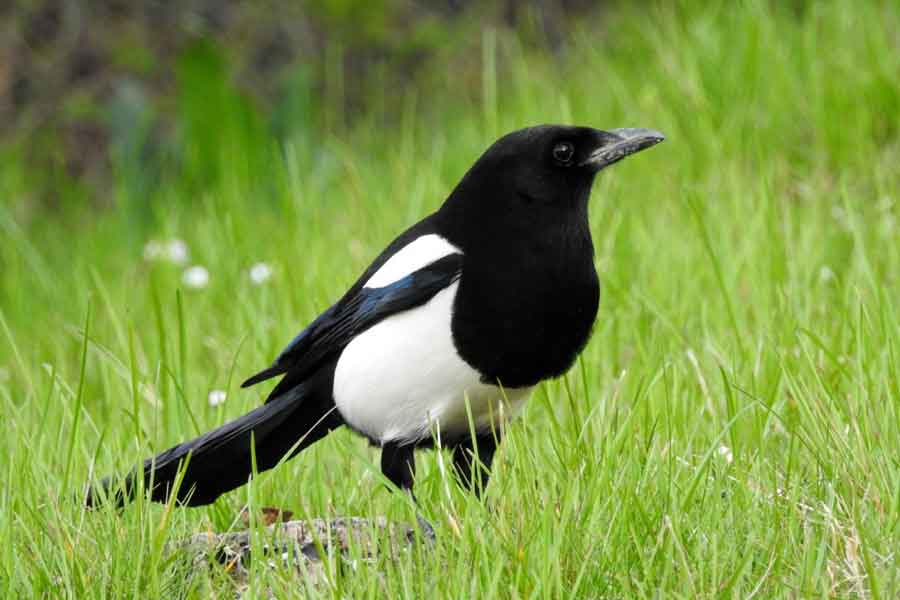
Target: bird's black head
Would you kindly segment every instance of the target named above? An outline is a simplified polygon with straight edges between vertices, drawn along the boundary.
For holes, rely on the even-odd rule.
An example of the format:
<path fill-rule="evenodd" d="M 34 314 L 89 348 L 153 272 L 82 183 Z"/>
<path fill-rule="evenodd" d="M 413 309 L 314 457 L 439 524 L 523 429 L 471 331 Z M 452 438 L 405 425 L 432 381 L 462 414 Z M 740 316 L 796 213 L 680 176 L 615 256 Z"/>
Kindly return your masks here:
<path fill-rule="evenodd" d="M 500 138 L 481 156 L 466 174 L 440 211 L 452 223 L 456 238 L 462 243 L 471 235 L 495 236 L 502 232 L 520 234 L 531 232 L 537 234 L 554 223 L 569 222 L 575 219 L 587 223 L 587 203 L 594 178 L 599 171 L 629 155 L 654 145 L 665 138 L 655 130 L 630 128 L 604 131 L 586 127 L 542 125 L 512 132 Z"/>

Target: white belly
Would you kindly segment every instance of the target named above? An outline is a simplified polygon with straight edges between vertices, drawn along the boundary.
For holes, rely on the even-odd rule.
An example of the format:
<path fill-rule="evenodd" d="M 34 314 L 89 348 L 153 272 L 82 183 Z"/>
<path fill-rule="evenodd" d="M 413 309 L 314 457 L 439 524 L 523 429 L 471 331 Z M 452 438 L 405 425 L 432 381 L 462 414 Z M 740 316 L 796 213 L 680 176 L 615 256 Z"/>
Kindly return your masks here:
<path fill-rule="evenodd" d="M 338 410 L 349 425 L 378 442 L 412 442 L 429 437 L 433 430 L 439 430 L 444 437 L 463 435 L 470 429 L 465 400 L 469 403 L 475 430 L 482 431 L 502 425 L 501 419 L 514 415 L 533 388 L 503 389 L 482 383 L 479 374 L 458 356 L 452 341 L 451 313 L 458 282 L 436 294 L 427 304 L 390 317 L 357 336 L 342 352 L 335 370 L 333 393 Z"/>

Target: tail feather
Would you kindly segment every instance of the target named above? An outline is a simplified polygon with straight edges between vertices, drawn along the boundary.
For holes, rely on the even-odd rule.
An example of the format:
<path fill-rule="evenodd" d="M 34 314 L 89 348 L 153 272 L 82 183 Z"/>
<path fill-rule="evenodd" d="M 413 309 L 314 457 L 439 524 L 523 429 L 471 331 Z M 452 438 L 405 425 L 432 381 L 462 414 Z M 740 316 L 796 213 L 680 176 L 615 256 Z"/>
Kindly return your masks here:
<path fill-rule="evenodd" d="M 174 488 L 181 469 L 185 471 L 176 498 L 179 504 L 194 506 L 209 504 L 222 494 L 246 483 L 252 472 L 254 452 L 258 472 L 273 468 L 289 451 L 291 457 L 344 423 L 335 409 L 329 386 L 321 386 L 322 381 L 308 380 L 239 418 L 192 440 L 179 444 L 144 462 L 142 471 L 144 486 L 153 501 L 166 502 Z M 137 489 L 137 472 L 132 472 L 122 480 L 108 477 L 100 482 L 105 497 L 120 506 L 133 499 Z M 86 504 L 94 507 L 101 501 L 97 489 L 92 489 L 87 493 Z"/>

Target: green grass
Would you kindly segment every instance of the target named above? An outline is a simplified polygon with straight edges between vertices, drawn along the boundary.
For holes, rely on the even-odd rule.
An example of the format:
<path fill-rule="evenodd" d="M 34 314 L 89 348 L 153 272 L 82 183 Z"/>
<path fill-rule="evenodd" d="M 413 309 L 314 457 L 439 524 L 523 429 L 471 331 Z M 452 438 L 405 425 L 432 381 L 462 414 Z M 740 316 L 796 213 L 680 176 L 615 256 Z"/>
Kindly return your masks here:
<path fill-rule="evenodd" d="M 375 451 L 349 432 L 342 432 L 202 510 L 167 508 L 140 501 L 122 512 L 82 510 L 73 497 L 88 476 L 124 471 L 141 458 L 243 413 L 263 400 L 266 389 L 238 390 L 238 381 L 268 363 L 287 341 L 341 293 L 391 237 L 438 205 L 464 170 L 499 133 L 537 122 L 654 127 L 668 134 L 667 142 L 602 174 L 593 193 L 591 220 L 604 294 L 592 341 L 567 377 L 540 386 L 501 448 L 485 505 L 449 485 L 436 453 L 422 453 L 417 490 L 425 514 L 438 528 L 437 546 L 379 567 L 329 568 L 331 586 L 317 592 L 333 597 L 858 597 L 900 597 L 900 142 L 900 12 L 894 3 L 816 2 L 799 11 L 768 2 L 726 3 L 703 7 L 612 9 L 585 25 L 564 55 L 536 55 L 502 34 L 483 36 L 483 71 L 475 93 L 458 84 L 456 68 L 434 69 L 418 90 L 392 99 L 351 129 L 329 134 L 300 133 L 280 148 L 229 106 L 181 106 L 185 113 L 217 110 L 234 120 L 196 119 L 217 152 L 202 155 L 186 141 L 187 168 L 146 197 L 138 166 L 120 170 L 109 211 L 62 203 L 46 215 L 28 203 L 29 175 L 13 159 L 0 168 L 0 339 L 0 399 L 5 429 L 0 441 L 0 583 L 3 597 L 206 597 L 231 591 L 230 579 L 215 569 L 185 569 L 164 545 L 199 531 L 229 529 L 244 503 L 285 507 L 302 516 L 379 515 L 410 521 L 411 506 L 383 487 Z M 192 263 L 208 267 L 211 281 L 204 290 L 184 288 L 182 267 L 141 258 L 148 239 L 185 239 Z M 254 565 L 251 590 L 256 596 L 306 594 L 296 573 Z M 275 275 L 263 285 L 251 285 L 246 270 L 258 260 L 271 263 Z M 211 389 L 227 390 L 225 404 L 208 406 Z"/>

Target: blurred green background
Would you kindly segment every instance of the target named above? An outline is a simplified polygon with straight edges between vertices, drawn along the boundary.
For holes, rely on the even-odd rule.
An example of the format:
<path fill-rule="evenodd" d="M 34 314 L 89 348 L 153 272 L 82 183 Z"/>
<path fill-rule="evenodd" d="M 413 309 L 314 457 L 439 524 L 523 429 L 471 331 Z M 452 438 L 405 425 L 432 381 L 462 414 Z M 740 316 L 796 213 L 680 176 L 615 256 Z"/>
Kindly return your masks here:
<path fill-rule="evenodd" d="M 531 50 L 563 58 L 575 24 L 584 18 L 602 19 L 605 2 L 475 2 L 468 1 L 406 2 L 342 0 L 243 3 L 220 0 L 191 0 L 176 3 L 107 1 L 13 0 L 0 9 L 4 27 L 0 34 L 3 68 L 0 72 L 0 117 L 4 139 L 33 171 L 42 174 L 34 190 L 41 202 L 56 205 L 84 198 L 98 205 L 109 204 L 109 180 L 124 173 L 143 175 L 139 192 L 150 195 L 172 180 L 190 176 L 201 187 L 218 175 L 221 146 L 236 143 L 246 154 L 251 169 L 262 159 L 256 146 L 346 132 L 365 119 L 387 128 L 397 128 L 403 115 L 396 102 L 416 96 L 429 105 L 428 88 L 453 84 L 433 91 L 460 99 L 476 100 L 482 95 L 482 34 L 511 38 Z"/>
<path fill-rule="evenodd" d="M 439 529 L 436 548 L 355 571 L 329 566 L 329 587 L 305 589 L 291 570 L 254 565 L 250 595 L 354 597 L 897 597 L 900 593 L 900 312 L 900 140 L 900 6 L 888 1 L 388 2 L 344 0 L 239 3 L 214 0 L 163 2 L 15 0 L 0 5 L 0 393 L 5 429 L 0 446 L 0 558 L 0 595 L 7 597 L 210 597 L 244 589 L 216 568 L 184 572 L 165 550 L 167 544 L 199 531 L 244 527 L 236 518 L 243 505 L 285 507 L 301 516 L 380 515 L 410 520 L 410 506 L 382 488 L 375 452 L 347 431 L 334 434 L 304 454 L 201 510 L 172 510 L 139 502 L 127 511 L 85 511 L 71 498 L 91 476 L 126 470 L 140 459 L 243 413 L 263 400 L 266 389 L 238 390 L 238 382 L 267 364 L 296 332 L 334 301 L 396 234 L 438 206 L 483 149 L 506 131 L 543 122 L 657 128 L 667 142 L 603 173 L 594 188 L 590 216 L 603 295 L 592 341 L 567 377 L 540 386 L 500 451 L 486 506 L 448 484 L 438 453 L 424 453 L 416 489 L 425 514 Z"/>

